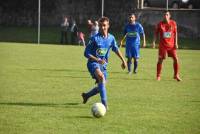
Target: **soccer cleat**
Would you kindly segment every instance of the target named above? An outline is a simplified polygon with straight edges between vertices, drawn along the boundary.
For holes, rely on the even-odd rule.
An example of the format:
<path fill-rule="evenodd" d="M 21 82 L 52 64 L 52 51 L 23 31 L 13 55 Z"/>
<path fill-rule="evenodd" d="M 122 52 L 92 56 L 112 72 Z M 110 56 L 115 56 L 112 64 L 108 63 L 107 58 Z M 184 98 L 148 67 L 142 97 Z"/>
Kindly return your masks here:
<path fill-rule="evenodd" d="M 107 112 L 109 109 L 107 104 L 105 107 Z"/>
<path fill-rule="evenodd" d="M 179 82 L 183 80 L 178 76 L 174 76 L 174 79 L 178 81 Z"/>
<path fill-rule="evenodd" d="M 86 104 L 88 100 L 87 96 L 86 98 L 86 93 L 82 93 L 81 95 L 83 99 L 83 104 Z"/>
<path fill-rule="evenodd" d="M 107 112 L 108 108 L 108 105 L 106 104 L 102 104 L 105 106 Z"/>
<path fill-rule="evenodd" d="M 132 74 L 131 70 L 130 72 L 128 72 L 129 75 L 133 75 Z"/>
<path fill-rule="evenodd" d="M 157 76 L 157 81 L 160 81 L 161 79 L 161 77 L 159 76 Z"/>
<path fill-rule="evenodd" d="M 137 73 L 136 69 L 134 72 L 133 70 L 134 74 L 138 74 Z"/>

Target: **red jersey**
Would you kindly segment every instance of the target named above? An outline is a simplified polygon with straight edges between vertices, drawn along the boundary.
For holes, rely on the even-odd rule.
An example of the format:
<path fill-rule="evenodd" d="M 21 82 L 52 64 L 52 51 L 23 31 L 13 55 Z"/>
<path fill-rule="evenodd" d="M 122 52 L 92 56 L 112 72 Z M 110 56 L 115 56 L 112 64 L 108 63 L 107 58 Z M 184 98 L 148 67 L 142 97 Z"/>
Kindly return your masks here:
<path fill-rule="evenodd" d="M 170 20 L 169 23 L 167 23 L 163 21 L 159 22 L 157 26 L 156 27 L 156 35 L 158 35 L 159 33 L 160 39 L 160 44 L 159 42 L 160 47 L 170 48 L 174 48 L 175 44 L 175 43 L 177 28 L 176 22 L 172 20 Z"/>

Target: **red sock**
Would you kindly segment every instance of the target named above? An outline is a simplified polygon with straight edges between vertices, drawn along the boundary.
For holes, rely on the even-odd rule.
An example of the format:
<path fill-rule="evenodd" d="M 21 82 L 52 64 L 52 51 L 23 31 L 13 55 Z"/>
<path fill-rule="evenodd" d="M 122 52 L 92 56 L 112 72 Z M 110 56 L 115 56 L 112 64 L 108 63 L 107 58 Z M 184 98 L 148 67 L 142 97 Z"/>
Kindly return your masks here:
<path fill-rule="evenodd" d="M 157 77 L 160 77 L 161 72 L 162 68 L 162 63 L 157 63 Z"/>
<path fill-rule="evenodd" d="M 179 64 L 178 63 L 174 63 L 173 65 L 174 71 L 174 76 L 178 76 L 179 68 Z"/>

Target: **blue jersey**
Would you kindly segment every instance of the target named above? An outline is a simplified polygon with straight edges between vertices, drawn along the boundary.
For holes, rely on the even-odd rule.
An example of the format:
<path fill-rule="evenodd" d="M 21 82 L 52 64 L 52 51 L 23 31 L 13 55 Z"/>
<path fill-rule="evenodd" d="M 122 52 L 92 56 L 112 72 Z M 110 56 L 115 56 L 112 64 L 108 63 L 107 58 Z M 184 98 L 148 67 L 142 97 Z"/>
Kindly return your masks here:
<path fill-rule="evenodd" d="M 140 45 L 140 34 L 144 34 L 144 31 L 142 25 L 140 23 L 136 22 L 135 24 L 127 24 L 125 27 L 124 31 L 124 35 L 128 35 L 126 37 L 126 44 L 127 48 L 129 46 L 136 46 Z"/>
<path fill-rule="evenodd" d="M 97 34 L 90 39 L 88 44 L 86 48 L 84 53 L 85 57 L 89 58 L 90 55 L 92 55 L 98 58 L 105 60 L 107 62 L 108 62 L 109 52 L 110 54 L 110 49 L 115 52 L 118 51 L 118 47 L 114 36 L 110 34 L 109 33 L 107 38 L 104 38 L 101 33 L 99 33 Z M 91 62 L 95 62 L 93 61 L 91 61 Z M 89 61 L 90 63 L 90 59 Z"/>

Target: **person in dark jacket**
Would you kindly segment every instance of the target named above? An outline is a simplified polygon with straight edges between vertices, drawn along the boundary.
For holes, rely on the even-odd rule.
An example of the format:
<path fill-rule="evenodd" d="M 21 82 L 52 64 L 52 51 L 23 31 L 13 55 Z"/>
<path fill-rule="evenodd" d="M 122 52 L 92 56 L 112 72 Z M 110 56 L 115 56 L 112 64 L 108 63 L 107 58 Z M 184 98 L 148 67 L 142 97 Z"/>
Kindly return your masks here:
<path fill-rule="evenodd" d="M 71 28 L 70 26 L 71 38 L 71 44 L 74 44 L 72 45 L 77 44 L 78 41 L 77 40 L 78 32 L 78 28 L 74 19 L 72 22 Z"/>

